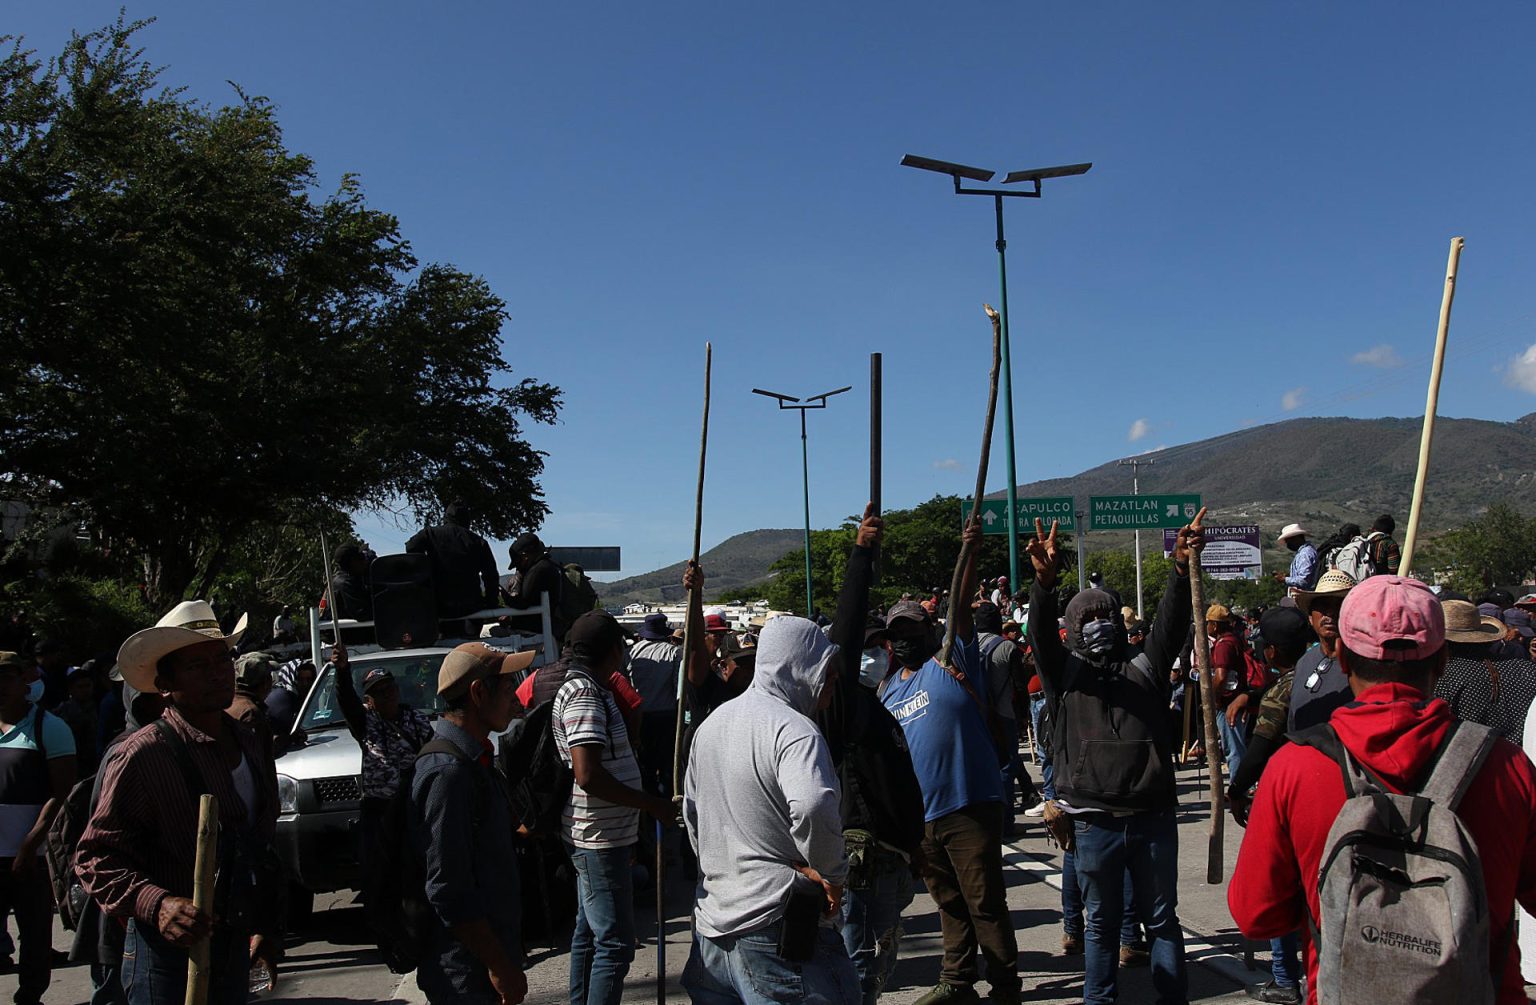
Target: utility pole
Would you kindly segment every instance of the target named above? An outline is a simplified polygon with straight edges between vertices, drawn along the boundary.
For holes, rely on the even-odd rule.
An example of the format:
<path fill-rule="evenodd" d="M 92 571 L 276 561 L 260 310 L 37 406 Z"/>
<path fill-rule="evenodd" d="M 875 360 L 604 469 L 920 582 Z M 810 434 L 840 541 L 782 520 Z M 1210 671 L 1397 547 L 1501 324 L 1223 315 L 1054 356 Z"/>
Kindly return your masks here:
<path fill-rule="evenodd" d="M 1136 529 L 1135 534 L 1136 602 L 1135 606 L 1138 620 L 1144 619 L 1142 594 L 1143 590 L 1142 557 L 1140 530 Z M 1139 495 L 1139 465 L 1152 465 L 1156 462 L 1151 459 L 1137 457 L 1118 461 L 1118 466 L 1131 466 L 1133 473 L 1133 495 Z"/>

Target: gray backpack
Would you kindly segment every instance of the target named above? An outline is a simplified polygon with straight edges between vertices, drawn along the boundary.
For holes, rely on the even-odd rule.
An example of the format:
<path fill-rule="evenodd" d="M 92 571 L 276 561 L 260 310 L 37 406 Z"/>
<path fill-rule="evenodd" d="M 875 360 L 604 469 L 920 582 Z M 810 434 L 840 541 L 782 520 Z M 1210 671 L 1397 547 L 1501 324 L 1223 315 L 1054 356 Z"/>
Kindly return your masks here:
<path fill-rule="evenodd" d="M 1318 882 L 1320 918 L 1308 920 L 1318 955 L 1317 998 L 1322 1005 L 1401 1002 L 1494 1005 L 1504 952 L 1496 969 L 1490 967 L 1490 921 L 1482 868 L 1475 841 L 1454 810 L 1484 762 L 1498 735 L 1481 725 L 1456 721 L 1429 765 L 1416 795 L 1396 794 L 1346 750 L 1329 724 L 1290 734 L 1291 741 L 1319 749 L 1342 767 L 1346 799 L 1324 843 Z"/>

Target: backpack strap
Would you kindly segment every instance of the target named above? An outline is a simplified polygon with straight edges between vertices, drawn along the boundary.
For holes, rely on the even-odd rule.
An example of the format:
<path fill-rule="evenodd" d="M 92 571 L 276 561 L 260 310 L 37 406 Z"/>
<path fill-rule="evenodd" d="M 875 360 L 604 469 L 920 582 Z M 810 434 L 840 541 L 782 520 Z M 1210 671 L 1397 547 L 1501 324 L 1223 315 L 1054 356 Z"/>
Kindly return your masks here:
<path fill-rule="evenodd" d="M 1149 657 L 1144 652 L 1138 654 L 1129 661 L 1128 666 L 1134 668 L 1146 677 L 1147 681 L 1156 689 L 1157 683 L 1156 678 L 1152 671 L 1152 665 Z"/>
<path fill-rule="evenodd" d="M 1419 792 L 1421 796 L 1454 811 L 1484 763 L 1498 738 L 1498 734 L 1488 726 L 1453 719 L 1450 731 L 1432 759 Z"/>
<path fill-rule="evenodd" d="M 46 763 L 47 754 L 44 736 L 44 710 L 39 706 L 34 705 L 33 709 L 34 713 L 34 746 Z"/>
<path fill-rule="evenodd" d="M 1289 733 L 1286 738 L 1298 745 L 1311 747 L 1326 755 L 1340 767 L 1346 799 L 1376 791 L 1383 793 L 1391 791 L 1390 787 L 1374 772 L 1351 756 L 1330 723 L 1323 723 L 1304 730 Z"/>
<path fill-rule="evenodd" d="M 162 718 L 155 721 L 154 726 L 159 736 L 170 748 L 186 784 L 195 801 L 200 796 L 208 793 L 208 789 L 191 758 L 190 753 L 183 738 Z"/>

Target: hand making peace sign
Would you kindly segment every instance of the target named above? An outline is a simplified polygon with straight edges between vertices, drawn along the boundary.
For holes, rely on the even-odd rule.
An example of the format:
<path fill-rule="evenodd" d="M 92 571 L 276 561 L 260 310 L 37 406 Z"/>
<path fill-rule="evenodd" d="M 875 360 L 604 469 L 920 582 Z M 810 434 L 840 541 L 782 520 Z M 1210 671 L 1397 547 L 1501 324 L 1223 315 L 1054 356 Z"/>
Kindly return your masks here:
<path fill-rule="evenodd" d="M 1054 589 L 1059 565 L 1059 549 L 1057 541 L 1058 521 L 1053 521 L 1048 537 L 1045 533 L 1042 521 L 1038 516 L 1035 520 L 1035 533 L 1033 539 L 1026 542 L 1026 552 L 1034 569 L 1037 582 L 1046 590 Z"/>

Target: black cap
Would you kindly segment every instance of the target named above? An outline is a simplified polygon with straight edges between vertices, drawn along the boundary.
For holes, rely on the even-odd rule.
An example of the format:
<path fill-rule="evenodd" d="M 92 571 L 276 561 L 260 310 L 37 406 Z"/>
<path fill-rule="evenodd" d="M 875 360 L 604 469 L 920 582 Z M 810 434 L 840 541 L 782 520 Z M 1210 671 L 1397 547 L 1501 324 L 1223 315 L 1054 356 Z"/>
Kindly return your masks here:
<path fill-rule="evenodd" d="M 1266 645 L 1273 645 L 1282 650 L 1303 647 L 1310 641 L 1311 636 L 1307 619 L 1294 607 L 1278 606 L 1265 611 L 1260 620 L 1260 633 Z"/>
<path fill-rule="evenodd" d="M 606 611 L 594 610 L 580 615 L 572 624 L 566 636 L 566 643 L 573 648 L 589 654 L 604 653 L 623 641 L 625 635 L 624 630 L 613 616 Z"/>

